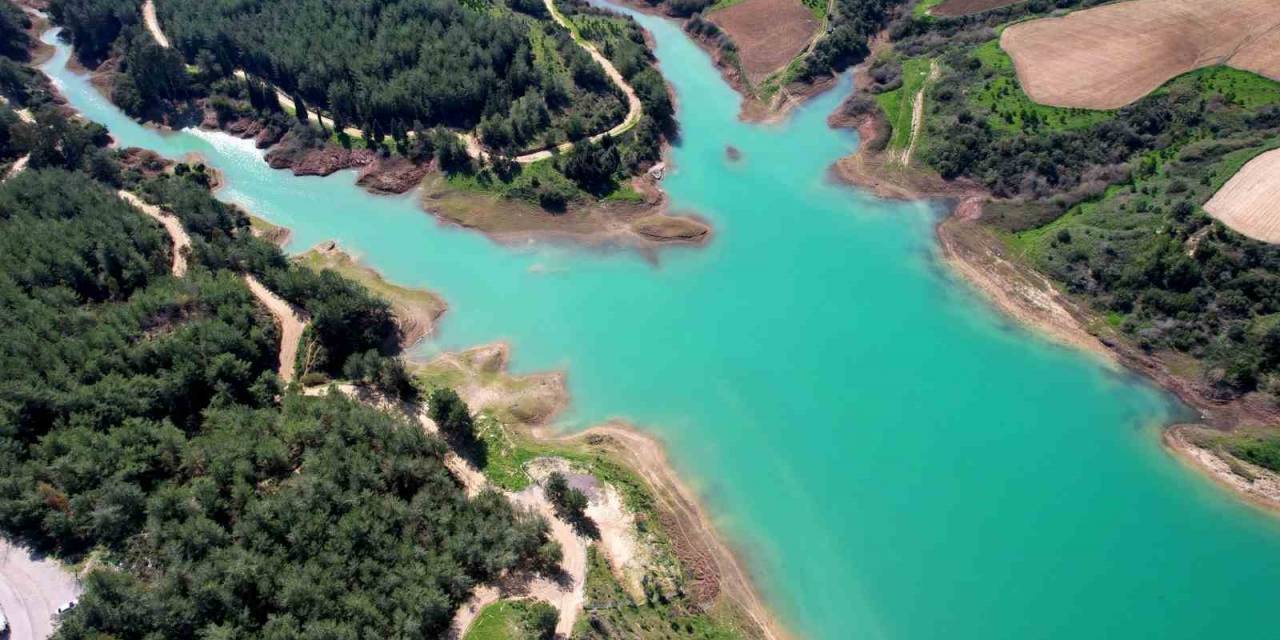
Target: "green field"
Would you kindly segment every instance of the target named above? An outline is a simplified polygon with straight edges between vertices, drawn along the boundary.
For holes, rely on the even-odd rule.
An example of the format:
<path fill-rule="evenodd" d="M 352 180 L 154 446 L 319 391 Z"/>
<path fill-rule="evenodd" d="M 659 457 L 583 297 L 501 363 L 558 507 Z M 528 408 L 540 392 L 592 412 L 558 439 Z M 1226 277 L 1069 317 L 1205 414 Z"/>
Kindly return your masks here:
<path fill-rule="evenodd" d="M 1224 66 L 1215 66 L 1193 71 L 1170 82 L 1195 83 L 1203 94 L 1218 94 L 1228 101 L 1250 110 L 1280 103 L 1280 83 L 1253 73 Z"/>
<path fill-rule="evenodd" d="M 1052 130 L 1064 130 L 1084 128 L 1109 119 L 1109 112 L 1080 109 L 1070 109 L 1046 106 L 1035 103 L 1026 95 L 1017 79 L 1012 60 L 1000 47 L 998 40 L 992 40 L 974 49 L 973 55 L 981 64 L 982 81 L 970 95 L 969 102 L 988 112 L 987 123 L 996 130 L 1021 131 L 1036 127 Z"/>
<path fill-rule="evenodd" d="M 678 600 L 670 603 L 654 602 L 636 604 L 615 578 L 604 555 L 593 544 L 588 550 L 588 569 L 586 583 L 585 611 L 576 624 L 572 638 L 588 640 L 623 637 L 638 640 L 730 640 L 744 637 L 717 615 L 716 609 L 707 613 Z"/>
<path fill-rule="evenodd" d="M 888 147 L 896 149 L 905 148 L 910 142 L 914 97 L 924 86 L 929 74 L 931 65 L 930 59 L 923 57 L 903 59 L 902 64 L 902 86 L 897 89 L 876 95 L 875 99 L 885 114 L 892 128 L 891 138 Z"/>
<path fill-rule="evenodd" d="M 504 600 L 486 606 L 480 613 L 467 631 L 463 640 L 537 640 L 538 636 L 529 628 L 528 620 L 540 603 L 529 600 Z"/>

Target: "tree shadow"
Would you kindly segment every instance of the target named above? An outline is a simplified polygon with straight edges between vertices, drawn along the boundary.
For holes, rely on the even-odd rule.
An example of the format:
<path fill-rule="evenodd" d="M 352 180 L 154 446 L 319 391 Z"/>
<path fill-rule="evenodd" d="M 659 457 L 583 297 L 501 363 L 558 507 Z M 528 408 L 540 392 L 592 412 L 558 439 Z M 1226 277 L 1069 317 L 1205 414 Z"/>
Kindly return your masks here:
<path fill-rule="evenodd" d="M 473 433 L 458 434 L 454 433 L 443 434 L 445 441 L 457 454 L 461 458 L 477 469 L 483 469 L 487 467 L 488 447 L 487 443 L 480 439 Z"/>

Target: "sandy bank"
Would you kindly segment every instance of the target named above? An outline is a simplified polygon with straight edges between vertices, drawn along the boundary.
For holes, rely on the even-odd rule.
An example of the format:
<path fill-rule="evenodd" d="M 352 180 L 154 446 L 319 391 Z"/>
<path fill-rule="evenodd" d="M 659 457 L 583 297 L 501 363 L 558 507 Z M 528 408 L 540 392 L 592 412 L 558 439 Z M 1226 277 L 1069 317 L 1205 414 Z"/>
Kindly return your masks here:
<path fill-rule="evenodd" d="M 946 181 L 927 168 L 909 167 L 893 160 L 894 153 L 880 151 L 888 134 L 887 124 L 872 102 L 867 108 L 841 109 L 828 120 L 832 127 L 857 127 L 864 142 L 856 153 L 835 163 L 830 170 L 834 180 L 868 190 L 880 197 L 896 199 L 934 199 L 943 201 L 950 210 L 936 227 L 942 261 L 1008 317 L 1054 341 L 1093 354 L 1109 366 L 1120 367 L 1146 377 L 1198 412 L 1203 422 L 1219 429 L 1232 429 L 1244 425 L 1280 425 L 1280 408 L 1256 393 L 1228 399 L 1202 379 L 1197 366 L 1188 366 L 1189 357 L 1173 352 L 1145 352 L 1088 307 L 1061 291 L 1050 279 L 1017 256 L 1008 254 L 1006 245 L 982 220 L 984 206 L 991 201 L 990 195 L 978 185 Z M 1241 469 L 1241 465 L 1225 463 L 1215 452 L 1188 446 L 1173 429 L 1165 442 L 1183 458 L 1194 461 L 1196 467 L 1223 481 L 1222 468 Z M 1239 475 L 1233 475 L 1227 484 L 1245 493 L 1267 491 L 1265 482 L 1242 485 Z M 1249 473 L 1254 477 L 1267 477 L 1262 473 Z"/>
<path fill-rule="evenodd" d="M 545 448 L 605 456 L 633 472 L 653 497 L 662 531 L 670 538 L 672 549 L 691 580 L 689 592 L 705 609 L 727 605 L 745 636 L 775 639 L 791 637 L 764 604 L 743 563 L 719 535 L 696 495 L 682 482 L 666 456 L 665 448 L 658 440 L 625 423 L 615 422 L 570 435 L 555 433 L 549 425 L 557 413 L 569 404 L 564 374 L 557 372 L 512 377 L 507 370 L 509 347 L 499 342 L 458 353 L 445 354 L 416 368 L 430 383 L 450 385 L 466 400 L 474 412 L 489 411 L 513 429 L 515 438 L 527 437 Z M 604 545 L 606 554 L 614 546 L 611 562 L 626 565 L 626 555 L 616 552 L 628 546 L 626 539 Z M 599 512 L 609 511 L 607 492 L 594 507 Z M 624 517 L 610 519 L 611 524 L 623 521 Z"/>
<path fill-rule="evenodd" d="M 1212 446 L 1214 432 L 1199 425 L 1173 425 L 1161 433 L 1162 445 L 1176 457 L 1250 503 L 1266 509 L 1275 515 L 1280 515 L 1280 474 L 1236 458 L 1221 448 Z"/>
<path fill-rule="evenodd" d="M 427 176 L 422 185 L 421 200 L 423 208 L 445 222 L 480 231 L 496 241 L 506 244 L 522 243 L 532 239 L 565 240 L 589 246 L 608 247 L 627 247 L 649 252 L 670 244 L 702 244 L 710 240 L 712 234 L 710 225 L 692 217 L 668 213 L 665 194 L 645 176 L 633 179 L 631 185 L 643 198 L 638 202 L 601 200 L 571 203 L 564 212 L 552 213 L 526 201 L 503 197 L 495 193 L 455 188 L 438 172 Z"/>

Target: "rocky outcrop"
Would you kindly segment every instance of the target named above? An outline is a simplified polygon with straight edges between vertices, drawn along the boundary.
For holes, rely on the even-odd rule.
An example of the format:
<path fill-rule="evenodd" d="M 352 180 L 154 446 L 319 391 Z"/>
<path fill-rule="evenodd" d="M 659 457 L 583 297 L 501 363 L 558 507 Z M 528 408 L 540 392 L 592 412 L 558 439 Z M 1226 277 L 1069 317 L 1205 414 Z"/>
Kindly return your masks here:
<path fill-rule="evenodd" d="M 383 158 L 379 157 L 362 170 L 357 181 L 358 185 L 374 193 L 391 194 L 403 194 L 417 187 L 430 169 L 430 165 L 420 165 L 402 157 L 393 157 Z"/>
<path fill-rule="evenodd" d="M 274 169 L 291 169 L 296 176 L 327 176 L 335 172 L 346 169 L 366 166 L 376 159 L 375 152 L 365 149 L 349 149 L 327 145 L 317 147 L 307 146 L 295 140 L 293 134 L 289 133 L 265 155 L 265 160 Z"/>

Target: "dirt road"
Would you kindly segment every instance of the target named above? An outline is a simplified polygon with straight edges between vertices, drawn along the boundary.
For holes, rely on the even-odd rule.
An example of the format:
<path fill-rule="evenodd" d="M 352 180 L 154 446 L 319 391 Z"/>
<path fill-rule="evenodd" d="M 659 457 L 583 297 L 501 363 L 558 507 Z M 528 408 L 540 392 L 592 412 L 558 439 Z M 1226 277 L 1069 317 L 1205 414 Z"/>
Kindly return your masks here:
<path fill-rule="evenodd" d="M 298 310 L 272 292 L 252 275 L 244 274 L 243 278 L 254 296 L 272 314 L 281 330 L 280 360 L 278 374 L 282 382 L 288 383 L 293 379 L 299 344 L 307 322 L 306 313 Z M 190 251 L 191 241 L 185 229 L 177 218 L 154 205 L 148 204 L 131 192 L 120 190 L 118 196 L 138 210 L 161 223 L 173 241 L 173 257 L 172 274 L 176 277 L 184 277 L 188 270 L 187 255 Z"/>
<path fill-rule="evenodd" d="M 147 0 L 142 7 L 144 22 L 154 39 L 161 47 L 170 48 L 171 44 L 161 29 L 153 0 Z"/>
<path fill-rule="evenodd" d="M 278 376 L 283 383 L 291 382 L 294 377 L 294 365 L 296 361 L 300 342 L 308 321 L 305 312 L 297 309 L 264 286 L 257 278 L 249 274 L 244 274 L 243 278 L 253 294 L 272 314 L 281 330 L 281 345 L 279 351 L 279 361 Z"/>
<path fill-rule="evenodd" d="M 118 196 L 137 209 L 161 224 L 169 235 L 173 243 L 173 255 L 172 274 L 176 277 L 184 277 L 188 269 L 187 256 L 191 247 L 190 238 L 179 220 L 171 214 L 164 212 L 158 207 L 145 202 L 131 192 L 118 190 Z"/>
<path fill-rule="evenodd" d="M 556 8 L 553 0 L 543 0 L 555 21 L 571 33 L 575 42 L 589 54 L 602 67 L 611 81 L 624 92 L 628 105 L 628 113 L 622 122 L 608 130 L 591 136 L 591 141 L 598 141 L 606 135 L 615 137 L 633 128 L 638 122 L 643 112 L 643 107 L 635 91 L 608 59 L 599 52 L 595 46 L 582 38 L 575 28 Z M 153 39 L 162 47 L 168 48 L 172 45 L 161 29 L 153 0 L 146 0 L 142 7 L 144 22 Z M 471 133 L 458 133 L 459 137 L 464 143 L 469 156 L 478 160 L 488 159 L 488 154 Z M 550 148 L 513 157 L 517 163 L 528 164 L 550 158 L 553 154 Z M 321 114 L 313 108 L 308 108 L 308 117 L 310 121 L 330 130 L 335 126 L 332 119 Z M 277 88 L 276 93 L 280 103 L 287 110 L 297 110 L 292 97 Z M 343 130 L 348 136 L 364 138 L 364 131 L 354 127 L 348 127 Z M 567 142 L 555 147 L 558 152 L 563 153 L 572 149 L 575 143 Z M 238 69 L 233 73 L 238 77 L 247 77 L 246 72 Z"/>
<path fill-rule="evenodd" d="M 50 559 L 37 559 L 25 549 L 0 538 L 0 606 L 8 620 L 11 628 L 8 640 L 43 640 L 53 634 L 57 608 L 78 598 L 81 590 L 78 580 L 57 562 Z"/>
<path fill-rule="evenodd" d="M 902 156 L 902 163 L 905 167 L 910 165 L 911 158 L 914 153 L 923 125 L 925 101 L 925 93 L 929 84 L 936 79 L 940 72 L 936 59 L 931 64 L 930 71 L 923 85 L 914 97 L 910 140 Z"/>

